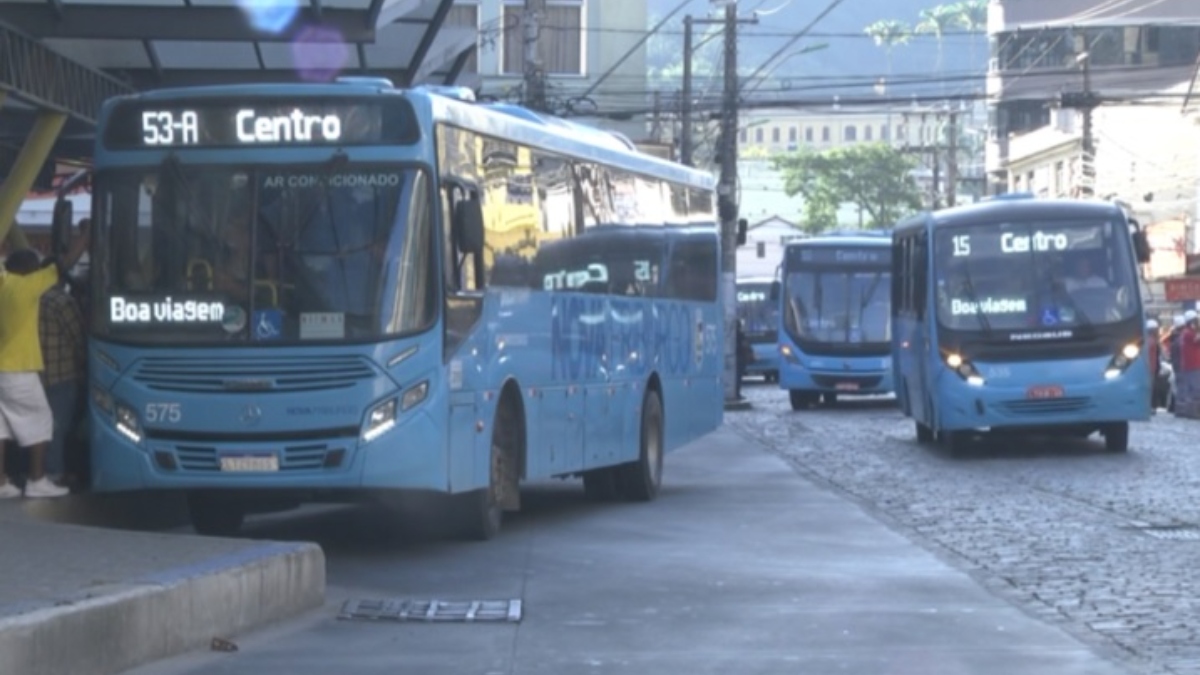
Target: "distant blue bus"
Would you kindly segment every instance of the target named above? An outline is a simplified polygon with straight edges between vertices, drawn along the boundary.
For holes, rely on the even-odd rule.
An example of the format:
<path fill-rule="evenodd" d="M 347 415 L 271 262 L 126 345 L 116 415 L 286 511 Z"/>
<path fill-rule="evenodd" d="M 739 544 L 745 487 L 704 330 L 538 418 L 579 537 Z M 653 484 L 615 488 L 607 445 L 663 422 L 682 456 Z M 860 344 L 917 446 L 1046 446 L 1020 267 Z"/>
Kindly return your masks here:
<path fill-rule="evenodd" d="M 247 513 L 305 503 L 423 495 L 444 503 L 444 513 L 464 536 L 487 539 L 498 531 L 503 512 L 518 509 L 522 481 L 578 476 L 591 497 L 651 500 L 661 485 L 663 454 L 717 428 L 722 422 L 723 323 L 717 288 L 720 255 L 711 176 L 643 154 L 613 134 L 500 104 L 479 104 L 449 89 L 396 90 L 385 80 L 357 78 L 323 85 L 228 86 L 152 92 L 109 101 L 101 113 L 95 154 L 90 409 L 95 491 L 173 490 L 186 492 L 195 530 L 216 534 L 234 533 Z"/>
<path fill-rule="evenodd" d="M 1107 203 L 1010 198 L 916 216 L 899 225 L 894 232 L 893 355 L 899 405 L 915 422 L 918 441 L 942 440 L 953 453 L 961 450 L 977 432 L 1053 432 L 1084 437 L 1099 431 L 1110 451 L 1123 452 L 1128 447 L 1129 422 L 1150 417 L 1149 375 L 1145 356 L 1143 311 L 1136 264 L 1150 257 L 1144 233 L 1116 206 Z"/>
<path fill-rule="evenodd" d="M 891 238 L 882 233 L 829 234 L 792 242 L 785 247 L 777 295 L 780 307 L 778 340 L 780 388 L 788 391 L 793 410 L 801 410 L 822 401 L 833 404 L 839 395 L 887 394 L 892 392 L 890 303 L 892 278 L 891 263 Z"/>
<path fill-rule="evenodd" d="M 738 279 L 736 285 L 737 311 L 738 319 L 742 323 L 747 341 L 750 345 L 755 359 L 746 365 L 746 375 L 762 376 L 768 382 L 775 382 L 778 378 L 779 357 L 778 346 L 778 325 L 779 303 L 771 298 L 771 288 L 774 280 L 768 277 L 756 278 L 747 277 Z"/>

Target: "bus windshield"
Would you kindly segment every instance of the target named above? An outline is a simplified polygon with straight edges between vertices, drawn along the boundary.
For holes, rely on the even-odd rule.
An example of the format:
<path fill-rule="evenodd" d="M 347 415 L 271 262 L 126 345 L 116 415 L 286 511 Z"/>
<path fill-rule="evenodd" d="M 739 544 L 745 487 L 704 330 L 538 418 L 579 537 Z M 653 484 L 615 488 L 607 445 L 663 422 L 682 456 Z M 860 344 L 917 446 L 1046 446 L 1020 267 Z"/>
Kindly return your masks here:
<path fill-rule="evenodd" d="M 1138 295 L 1126 225 L 1114 222 L 1066 220 L 1062 221 L 982 223 L 941 229 L 937 234 L 935 249 L 938 319 L 947 328 L 966 331 L 1061 330 L 1119 322 L 1132 318 L 1138 311 Z"/>
<path fill-rule="evenodd" d="M 798 341 L 835 344 L 878 345 L 890 342 L 890 249 L 881 247 L 869 249 L 831 249 L 831 255 L 813 255 L 811 261 L 804 260 L 806 251 L 801 250 L 798 261 L 788 260 L 784 282 L 785 304 L 787 328 Z"/>
<path fill-rule="evenodd" d="M 258 170 L 212 166 L 181 166 L 170 161 L 157 169 L 109 170 L 97 176 L 98 282 L 94 291 L 96 333 L 136 342 L 222 343 L 256 341 L 367 340 L 414 331 L 431 323 L 437 307 L 427 175 L 412 168 L 265 168 Z"/>
<path fill-rule="evenodd" d="M 743 323 L 746 336 L 752 342 L 775 342 L 777 333 L 778 303 L 770 300 L 771 282 L 739 282 L 737 286 L 737 316 Z"/>

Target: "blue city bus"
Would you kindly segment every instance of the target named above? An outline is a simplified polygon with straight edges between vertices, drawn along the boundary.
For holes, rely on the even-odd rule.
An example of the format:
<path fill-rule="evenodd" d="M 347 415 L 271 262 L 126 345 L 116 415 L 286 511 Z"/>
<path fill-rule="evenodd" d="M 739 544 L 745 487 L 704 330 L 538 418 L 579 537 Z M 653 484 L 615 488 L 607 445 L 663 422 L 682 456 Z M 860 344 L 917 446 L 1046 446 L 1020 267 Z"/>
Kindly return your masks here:
<path fill-rule="evenodd" d="M 746 339 L 752 349 L 754 360 L 746 364 L 745 375 L 759 376 L 768 382 L 777 382 L 779 357 L 778 348 L 778 322 L 779 304 L 771 299 L 771 289 L 774 279 L 767 277 L 746 277 L 737 279 L 736 286 L 737 316 L 742 325 Z"/>
<path fill-rule="evenodd" d="M 386 79 L 349 78 L 328 84 L 206 87 L 149 92 L 106 102 L 99 120 L 94 175 L 90 369 L 92 487 L 99 492 L 154 490 L 185 492 L 197 532 L 236 533 L 248 513 L 314 502 L 431 500 L 459 535 L 483 540 L 498 533 L 503 512 L 519 509 L 521 482 L 580 476 L 591 497 L 649 501 L 659 492 L 664 454 L 717 428 L 722 423 L 722 313 L 716 288 L 720 255 L 711 176 L 640 152 L 617 135 L 502 104 L 483 104 L 454 88 L 395 89 Z"/>
<path fill-rule="evenodd" d="M 1034 199 L 1015 197 L 913 216 L 894 230 L 893 354 L 899 406 L 914 421 L 919 442 L 941 441 L 951 452 L 960 452 L 979 432 L 1048 433 L 1085 437 L 1100 431 L 1110 452 L 1127 450 L 1130 421 L 1148 419 L 1150 377 L 1143 348 L 1144 328 L 1137 264 L 1150 258 L 1144 233 L 1115 205 L 1102 202 Z"/>
<path fill-rule="evenodd" d="M 891 269 L 891 238 L 885 233 L 864 233 L 842 234 L 833 233 L 788 243 L 785 248 L 776 295 L 780 305 L 778 338 L 780 387 L 789 392 L 792 410 L 801 410 L 819 402 L 834 403 L 839 394 L 860 395 L 892 393 L 890 317 Z"/>

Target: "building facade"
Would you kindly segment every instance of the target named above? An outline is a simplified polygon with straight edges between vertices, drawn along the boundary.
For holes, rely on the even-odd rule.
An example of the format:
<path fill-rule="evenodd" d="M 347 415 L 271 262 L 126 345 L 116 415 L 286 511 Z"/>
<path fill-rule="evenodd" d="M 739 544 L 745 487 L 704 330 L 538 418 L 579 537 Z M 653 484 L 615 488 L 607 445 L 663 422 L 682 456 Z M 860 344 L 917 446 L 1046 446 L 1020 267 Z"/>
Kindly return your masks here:
<path fill-rule="evenodd" d="M 990 102 L 985 162 L 991 184 L 989 192 L 1003 192 L 1013 182 L 1009 175 L 1009 162 L 1024 160 L 1028 155 L 1017 155 L 1013 146 L 1019 136 L 1062 123 L 1051 119 L 1051 110 L 1064 94 L 1092 93 L 1107 100 L 1143 98 L 1169 90 L 1191 80 L 1200 49 L 1200 3 L 1193 0 L 1124 0 L 1120 2 L 1097 2 L 1093 0 L 990 0 L 988 24 L 990 55 L 986 92 Z"/>
<path fill-rule="evenodd" d="M 620 121 L 588 116 L 588 112 L 614 113 L 645 110 L 647 85 L 645 46 L 637 44 L 647 26 L 646 0 L 622 0 L 618 2 L 595 0 L 545 0 L 545 10 L 536 30 L 537 49 L 546 75 L 548 101 L 554 114 L 570 115 L 579 121 L 618 131 L 638 142 L 646 138 L 644 116 L 634 115 Z M 480 96 L 517 101 L 521 98 L 526 49 L 523 0 L 458 0 L 445 20 L 448 28 L 474 27 L 478 35 L 477 53 L 466 62 L 459 82 L 476 90 Z"/>
<path fill-rule="evenodd" d="M 806 236 L 794 222 L 778 216 L 772 216 L 756 222 L 751 220 L 747 230 L 747 243 L 737 249 L 737 274 L 739 278 L 764 277 L 774 278 L 782 261 L 783 251 L 786 243 Z"/>

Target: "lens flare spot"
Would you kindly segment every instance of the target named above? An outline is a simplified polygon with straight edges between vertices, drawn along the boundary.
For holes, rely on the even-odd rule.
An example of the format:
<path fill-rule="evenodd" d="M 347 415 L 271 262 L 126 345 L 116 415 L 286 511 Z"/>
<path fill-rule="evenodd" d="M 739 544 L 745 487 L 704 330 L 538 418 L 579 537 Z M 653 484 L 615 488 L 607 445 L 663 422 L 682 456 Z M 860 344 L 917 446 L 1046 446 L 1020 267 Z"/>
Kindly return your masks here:
<path fill-rule="evenodd" d="M 238 0 L 238 4 L 253 28 L 261 32 L 280 33 L 290 25 L 298 13 L 301 0 Z"/>
<path fill-rule="evenodd" d="M 312 82 L 331 82 L 347 65 L 350 57 L 350 49 L 336 29 L 311 26 L 300 31 L 292 45 L 293 59 L 301 79 Z"/>

